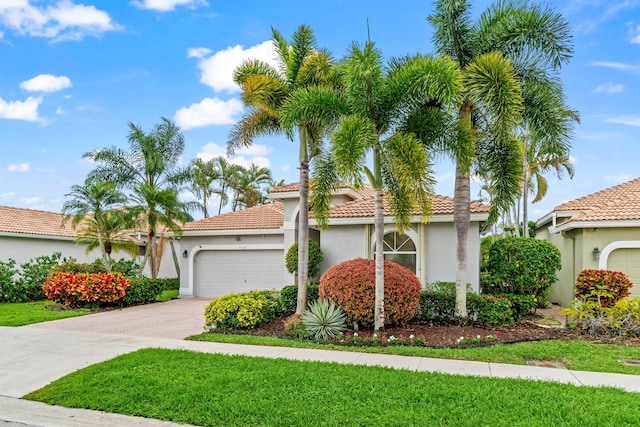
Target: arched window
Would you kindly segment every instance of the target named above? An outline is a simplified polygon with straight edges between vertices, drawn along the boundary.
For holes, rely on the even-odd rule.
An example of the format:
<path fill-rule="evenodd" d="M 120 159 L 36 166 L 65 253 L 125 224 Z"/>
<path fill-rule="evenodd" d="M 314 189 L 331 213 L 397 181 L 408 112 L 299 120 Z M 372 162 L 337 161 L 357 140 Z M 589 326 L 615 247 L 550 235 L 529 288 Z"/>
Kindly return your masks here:
<path fill-rule="evenodd" d="M 412 239 L 406 234 L 401 234 L 396 231 L 390 232 L 384 234 L 384 246 L 383 251 L 385 260 L 393 261 L 409 269 L 414 273 L 416 273 L 416 246 Z"/>

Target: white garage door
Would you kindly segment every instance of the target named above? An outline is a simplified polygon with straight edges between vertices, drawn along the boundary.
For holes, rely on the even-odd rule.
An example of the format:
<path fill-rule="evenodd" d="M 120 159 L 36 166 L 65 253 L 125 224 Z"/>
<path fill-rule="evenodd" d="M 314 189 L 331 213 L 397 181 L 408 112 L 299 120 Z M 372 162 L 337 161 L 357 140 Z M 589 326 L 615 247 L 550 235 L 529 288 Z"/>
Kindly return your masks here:
<path fill-rule="evenodd" d="M 625 273 L 633 283 L 633 287 L 631 289 L 632 296 L 640 296 L 640 248 L 623 248 L 614 250 L 609 256 L 607 260 L 607 269 L 615 271 L 619 271 Z"/>
<path fill-rule="evenodd" d="M 211 251 L 201 251 L 197 256 L 195 261 L 196 277 L 194 296 L 200 297 L 213 298 L 229 294 L 257 290 L 281 288 L 283 284 L 284 254 L 282 250 L 254 250 L 220 251 L 215 250 Z"/>

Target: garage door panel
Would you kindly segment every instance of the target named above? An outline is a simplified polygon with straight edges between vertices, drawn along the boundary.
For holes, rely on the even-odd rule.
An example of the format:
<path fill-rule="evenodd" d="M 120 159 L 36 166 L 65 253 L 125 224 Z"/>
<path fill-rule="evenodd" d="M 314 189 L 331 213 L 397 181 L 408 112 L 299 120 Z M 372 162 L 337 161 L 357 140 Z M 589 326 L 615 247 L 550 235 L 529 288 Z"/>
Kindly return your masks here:
<path fill-rule="evenodd" d="M 256 290 L 280 288 L 283 286 L 284 254 L 283 250 L 255 250 L 233 251 L 212 251 L 201 251 L 197 257 L 194 265 L 195 271 L 195 282 L 194 295 L 201 297 L 209 297 L 213 298 L 229 294 Z"/>
<path fill-rule="evenodd" d="M 640 248 L 623 248 L 612 251 L 607 260 L 607 269 L 622 272 L 627 275 L 634 285 L 631 289 L 632 296 L 640 296 Z"/>

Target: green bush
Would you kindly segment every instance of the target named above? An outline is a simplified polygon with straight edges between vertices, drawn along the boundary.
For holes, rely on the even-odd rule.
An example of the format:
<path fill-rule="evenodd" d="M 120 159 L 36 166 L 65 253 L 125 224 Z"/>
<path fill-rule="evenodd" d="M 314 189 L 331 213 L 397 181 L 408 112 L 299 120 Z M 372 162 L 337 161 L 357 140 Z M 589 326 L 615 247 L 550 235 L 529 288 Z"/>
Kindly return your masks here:
<path fill-rule="evenodd" d="M 162 279 L 142 278 L 133 278 L 128 288 L 124 297 L 115 303 L 117 306 L 124 307 L 151 303 L 155 301 L 157 296 L 163 292 L 164 288 L 164 283 Z"/>
<path fill-rule="evenodd" d="M 99 273 L 106 273 L 106 270 L 100 260 L 97 260 L 90 264 L 86 263 L 78 263 L 75 258 L 71 257 L 72 258 L 65 258 L 63 262 L 53 268 L 51 272 L 83 273 L 90 273 L 94 274 Z"/>
<path fill-rule="evenodd" d="M 15 267 L 16 261 L 10 258 L 7 262 L 0 261 L 0 302 L 15 302 L 17 296 L 14 294 L 16 290 L 14 277 L 18 274 L 18 270 Z"/>
<path fill-rule="evenodd" d="M 14 296 L 14 302 L 37 301 L 47 299 L 42 288 L 51 270 L 58 265 L 61 258 L 61 252 L 55 252 L 50 256 L 39 256 L 31 259 L 27 262 L 20 265 L 21 269 L 19 276 L 14 283 L 14 288 L 12 292 Z"/>
<path fill-rule="evenodd" d="M 602 307 L 614 306 L 620 300 L 630 295 L 630 290 L 633 285 L 627 276 L 621 272 L 606 270 L 600 270 L 584 269 L 578 276 L 576 282 L 576 297 L 579 299 L 585 299 L 589 301 L 598 301 Z"/>
<path fill-rule="evenodd" d="M 309 251 L 308 274 L 308 278 L 312 279 L 316 277 L 319 271 L 319 265 L 323 259 L 323 255 L 319 243 L 309 238 L 309 246 L 308 244 Z M 296 273 L 298 270 L 298 242 L 296 241 L 288 250 L 285 259 L 285 264 L 289 273 Z"/>
<path fill-rule="evenodd" d="M 157 278 L 153 280 L 157 281 L 160 285 L 161 289 L 161 291 L 172 290 L 179 290 L 180 286 L 180 279 L 178 278 Z"/>
<path fill-rule="evenodd" d="M 112 271 L 117 272 L 128 278 L 133 278 L 141 276 L 139 263 L 132 259 L 122 258 L 112 263 Z"/>
<path fill-rule="evenodd" d="M 570 324 L 575 326 L 588 332 L 594 336 L 602 336 L 618 338 L 621 337 L 627 338 L 640 337 L 640 297 L 620 299 L 614 305 L 602 307 L 598 301 L 583 299 L 574 299 L 569 307 L 561 311 L 560 313 L 571 317 Z"/>
<path fill-rule="evenodd" d="M 252 328 L 273 319 L 280 314 L 280 305 L 278 299 L 278 293 L 271 291 L 254 291 L 240 294 L 231 294 L 215 299 L 206 307 L 205 312 L 206 326 L 212 329 L 235 329 Z"/>
<path fill-rule="evenodd" d="M 280 291 L 280 302 L 282 309 L 286 313 L 294 313 L 297 305 L 298 287 L 297 285 L 290 285 L 283 287 Z M 307 285 L 307 303 L 310 304 L 318 299 L 318 295 L 319 283 L 311 283 Z"/>
<path fill-rule="evenodd" d="M 501 295 L 483 295 L 471 294 L 468 299 L 468 303 L 474 316 L 479 323 L 492 326 L 509 325 L 513 324 L 515 320 L 511 302 L 510 300 Z"/>
<path fill-rule="evenodd" d="M 539 306 L 544 307 L 548 305 L 548 294 L 552 283 L 557 280 L 556 273 L 561 268 L 561 258 L 559 250 L 551 243 L 533 238 L 509 237 L 495 241 L 489 252 L 488 270 L 491 280 L 489 284 L 483 282 L 482 293 L 499 294 L 535 295 Z"/>
<path fill-rule="evenodd" d="M 367 327 L 374 324 L 375 295 L 375 260 L 359 258 L 337 264 L 324 273 L 320 279 L 319 298 L 334 301 L 347 313 L 348 322 L 357 322 Z M 420 302 L 421 283 L 414 273 L 394 262 L 384 260 L 384 300 L 385 324 L 405 324 L 414 318 Z"/>

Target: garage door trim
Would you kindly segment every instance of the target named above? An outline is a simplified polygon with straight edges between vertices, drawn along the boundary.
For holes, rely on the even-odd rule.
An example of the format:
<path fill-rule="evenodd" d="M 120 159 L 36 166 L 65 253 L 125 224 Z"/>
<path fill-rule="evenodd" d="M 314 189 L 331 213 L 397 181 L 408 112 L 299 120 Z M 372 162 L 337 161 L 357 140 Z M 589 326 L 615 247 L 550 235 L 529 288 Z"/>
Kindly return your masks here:
<path fill-rule="evenodd" d="M 640 248 L 640 241 L 635 240 L 633 241 L 616 241 L 609 244 L 602 250 L 599 261 L 599 269 L 603 270 L 607 269 L 609 255 L 615 250 L 620 249 L 629 249 Z"/>
<path fill-rule="evenodd" d="M 187 291 L 185 292 L 185 296 L 194 296 L 195 269 L 195 258 L 198 253 L 202 251 L 235 251 L 258 250 L 280 250 L 284 251 L 284 244 L 257 244 L 235 245 L 224 245 L 199 245 L 194 247 L 190 252 L 188 262 L 189 274 Z"/>

